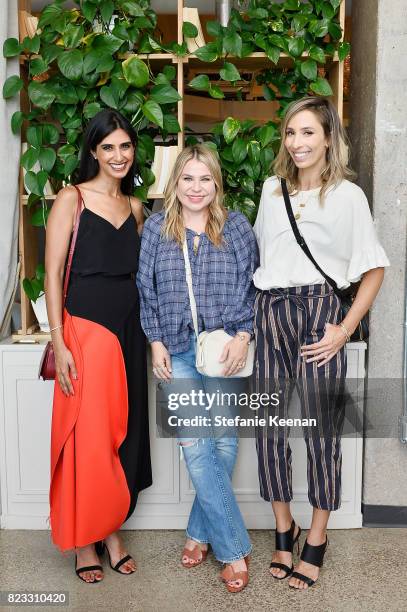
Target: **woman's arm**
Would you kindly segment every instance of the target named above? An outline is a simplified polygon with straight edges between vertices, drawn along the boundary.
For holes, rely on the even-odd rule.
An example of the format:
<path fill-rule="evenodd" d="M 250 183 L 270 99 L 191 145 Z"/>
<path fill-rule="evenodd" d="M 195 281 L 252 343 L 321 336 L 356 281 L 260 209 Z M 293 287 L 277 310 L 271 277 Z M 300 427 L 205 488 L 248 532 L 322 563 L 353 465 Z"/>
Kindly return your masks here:
<path fill-rule="evenodd" d="M 387 257 L 377 238 L 368 202 L 364 192 L 354 184 L 352 190 L 350 226 L 351 236 L 351 243 L 348 268 L 346 277 L 349 283 L 355 282 L 362 278 L 359 288 L 352 305 L 342 323 L 343 327 L 337 325 L 327 324 L 325 335 L 320 342 L 303 347 L 302 350 L 308 361 L 319 361 L 318 366 L 322 366 L 330 360 L 342 347 L 355 330 L 363 317 L 371 307 L 383 281 L 384 273 L 384 266 L 390 265 Z"/>
<path fill-rule="evenodd" d="M 235 337 L 226 345 L 219 362 L 225 363 L 224 376 L 231 376 L 243 368 L 247 358 L 248 346 L 253 328 L 253 310 L 255 295 L 255 291 L 252 281 L 253 274 L 258 265 L 258 251 L 257 242 L 252 228 L 247 220 L 242 214 L 233 219 L 234 224 L 231 236 L 235 253 L 238 276 L 237 285 L 234 290 L 230 306 L 226 308 L 222 318 L 225 331 Z"/>
<path fill-rule="evenodd" d="M 380 267 L 369 270 L 364 274 L 356 295 L 351 307 L 342 323 L 346 331 L 339 325 L 334 325 L 327 323 L 324 336 L 320 342 L 301 347 L 302 355 L 306 358 L 307 362 L 318 361 L 318 367 L 327 363 L 343 347 L 347 340 L 346 330 L 350 337 L 356 329 L 363 317 L 371 307 L 378 293 L 384 278 L 384 268 Z"/>
<path fill-rule="evenodd" d="M 255 297 L 255 289 L 252 281 L 254 273 L 259 264 L 258 249 L 256 238 L 252 228 L 250 224 L 243 214 L 238 214 L 233 221 L 231 236 L 235 256 L 237 271 L 237 282 L 230 297 L 230 301 L 222 316 L 225 331 L 231 335 L 235 335 L 238 332 L 246 332 L 251 335 L 253 331 L 253 320 L 254 316 L 253 309 Z"/>
<path fill-rule="evenodd" d="M 57 379 L 65 395 L 73 395 L 73 388 L 69 373 L 75 378 L 77 377 L 74 361 L 70 352 L 64 344 L 62 322 L 63 298 L 63 280 L 64 268 L 77 209 L 77 191 L 72 187 L 67 187 L 60 191 L 53 205 L 47 222 L 46 235 L 45 264 L 45 290 L 48 318 L 51 329 L 56 328 L 51 333 L 55 356 Z"/>
<path fill-rule="evenodd" d="M 132 195 L 130 199 L 132 211 L 136 219 L 137 223 L 138 234 L 141 235 L 143 229 L 144 221 L 144 213 L 142 201 Z"/>
<path fill-rule="evenodd" d="M 136 280 L 138 288 L 140 300 L 140 304 L 141 322 L 143 330 L 149 342 L 158 341 L 162 341 L 162 336 L 158 321 L 158 299 L 155 278 L 155 261 L 160 235 L 160 228 L 155 226 L 155 221 L 153 217 L 150 217 L 145 224 L 141 244 L 139 262 L 139 266 Z"/>
<path fill-rule="evenodd" d="M 366 272 L 363 277 L 356 295 L 351 307 L 348 312 L 345 318 L 342 322 L 350 336 L 353 334 L 365 314 L 366 314 L 373 304 L 382 284 L 384 276 L 384 268 L 376 268 Z"/>
<path fill-rule="evenodd" d="M 153 371 L 156 377 L 163 380 L 171 380 L 171 358 L 169 353 L 162 341 L 162 336 L 158 321 L 158 299 L 155 278 L 155 259 L 160 236 L 160 228 L 152 226 L 154 220 L 146 222 L 142 237 L 137 282 L 140 298 L 140 305 L 141 323 L 145 334 L 151 345 Z"/>

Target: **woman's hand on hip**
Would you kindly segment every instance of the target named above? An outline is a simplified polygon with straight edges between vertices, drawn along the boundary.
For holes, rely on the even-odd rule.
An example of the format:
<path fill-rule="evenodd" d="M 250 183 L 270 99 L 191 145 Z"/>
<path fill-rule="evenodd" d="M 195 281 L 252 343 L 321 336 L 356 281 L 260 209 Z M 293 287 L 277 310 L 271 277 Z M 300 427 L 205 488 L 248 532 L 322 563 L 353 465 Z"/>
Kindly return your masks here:
<path fill-rule="evenodd" d="M 157 379 L 170 381 L 172 376 L 171 362 L 171 358 L 169 353 L 164 344 L 160 341 L 155 341 L 151 343 L 152 357 L 153 373 Z"/>
<path fill-rule="evenodd" d="M 250 337 L 249 334 L 244 334 L 247 335 L 248 340 L 241 340 L 238 335 L 231 339 L 225 346 L 219 360 L 220 363 L 225 363 L 225 368 L 223 372 L 223 376 L 231 376 L 235 374 L 246 365 L 248 350 L 248 341 Z"/>
<path fill-rule="evenodd" d="M 325 333 L 321 341 L 301 347 L 301 356 L 304 357 L 307 363 L 318 361 L 318 367 L 322 366 L 329 362 L 342 348 L 345 344 L 347 340 L 346 336 L 342 328 L 338 325 L 327 323 L 325 327 Z"/>
<path fill-rule="evenodd" d="M 78 378 L 77 372 L 73 356 L 69 349 L 63 343 L 59 344 L 53 341 L 54 346 L 56 377 L 63 393 L 67 396 L 74 395 L 74 390 L 72 380 L 77 380 Z"/>

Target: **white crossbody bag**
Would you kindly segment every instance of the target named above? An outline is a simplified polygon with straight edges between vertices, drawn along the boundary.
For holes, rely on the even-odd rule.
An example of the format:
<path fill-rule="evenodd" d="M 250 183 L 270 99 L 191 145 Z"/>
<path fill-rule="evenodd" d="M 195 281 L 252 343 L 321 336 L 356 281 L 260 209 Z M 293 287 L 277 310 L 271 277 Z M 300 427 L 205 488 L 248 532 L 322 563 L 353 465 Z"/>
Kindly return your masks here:
<path fill-rule="evenodd" d="M 183 251 L 185 263 L 186 277 L 194 329 L 197 339 L 196 366 L 198 372 L 205 376 L 214 377 L 224 377 L 222 373 L 225 367 L 225 363 L 220 363 L 219 360 L 225 346 L 232 338 L 224 329 L 217 329 L 209 332 L 205 331 L 198 333 L 198 321 L 196 303 L 193 291 L 191 266 L 190 265 L 187 243 L 184 240 L 183 247 Z M 255 348 L 253 339 L 249 345 L 245 366 L 241 369 L 234 376 L 226 378 L 239 377 L 247 377 L 251 375 L 253 370 Z"/>

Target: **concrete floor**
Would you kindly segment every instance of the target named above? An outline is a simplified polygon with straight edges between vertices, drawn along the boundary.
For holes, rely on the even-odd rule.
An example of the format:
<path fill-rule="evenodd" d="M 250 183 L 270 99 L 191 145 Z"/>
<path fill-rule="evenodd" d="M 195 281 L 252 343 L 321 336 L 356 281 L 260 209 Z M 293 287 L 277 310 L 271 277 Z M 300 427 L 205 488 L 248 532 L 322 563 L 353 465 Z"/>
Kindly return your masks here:
<path fill-rule="evenodd" d="M 334 530 L 329 533 L 330 542 L 319 582 L 307 592 L 295 592 L 288 588 L 287 580 L 279 582 L 269 577 L 267 569 L 274 543 L 274 534 L 266 531 L 250 531 L 254 547 L 248 588 L 240 594 L 229 594 L 217 578 L 220 566 L 211 555 L 204 564 L 188 571 L 180 566 L 179 559 L 184 540 L 183 531 L 124 531 L 126 543 L 138 562 L 138 571 L 133 576 L 121 576 L 106 567 L 104 581 L 98 584 L 85 585 L 75 576 L 73 554 L 62 556 L 51 544 L 49 532 L 0 530 L 0 590 L 23 591 L 69 591 L 70 605 L 61 609 L 89 612 L 94 609 L 109 612 L 207 612 L 241 611 L 260 612 L 267 610 L 313 612 L 353 612 L 357 610 L 373 612 L 401 612 L 407 610 L 407 529 L 362 529 L 358 530 Z M 15 611 L 16 607 L 2 606 L 1 610 Z M 44 609 L 36 606 L 29 606 L 31 610 Z"/>

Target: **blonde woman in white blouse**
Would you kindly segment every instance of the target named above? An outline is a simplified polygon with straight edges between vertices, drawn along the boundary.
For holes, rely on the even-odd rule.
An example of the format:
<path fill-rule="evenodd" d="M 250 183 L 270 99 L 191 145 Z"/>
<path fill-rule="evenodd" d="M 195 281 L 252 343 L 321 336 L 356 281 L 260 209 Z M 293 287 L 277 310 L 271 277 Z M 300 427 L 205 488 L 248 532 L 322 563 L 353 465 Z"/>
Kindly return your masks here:
<path fill-rule="evenodd" d="M 274 164 L 275 175 L 265 181 L 258 214 L 254 228 L 260 251 L 260 266 L 255 273 L 254 282 L 258 290 L 255 307 L 255 333 L 257 349 L 254 374 L 257 385 L 263 389 L 273 381 L 279 385 L 281 415 L 287 410 L 291 392 L 289 382 L 294 382 L 300 397 L 302 416 L 317 417 L 323 428 L 333 415 L 338 419 L 336 433 L 320 437 L 304 435 L 307 447 L 309 500 L 313 508 L 312 522 L 299 561 L 294 570 L 292 555 L 295 542 L 299 548 L 300 527 L 294 523 L 290 508 L 292 496 L 291 457 L 287 430 L 266 427 L 256 433 L 261 497 L 271 502 L 276 520 L 276 547 L 270 567 L 271 576 L 278 579 L 289 578 L 289 586 L 304 590 L 317 581 L 328 541 L 326 531 L 330 512 L 340 507 L 341 466 L 339 393 L 332 393 L 331 382 L 340 390 L 346 374 L 345 344 L 371 306 L 383 281 L 384 269 L 390 263 L 377 239 L 367 200 L 362 190 L 349 180 L 354 176 L 349 168 L 347 140 L 336 110 L 328 100 L 318 97 L 307 97 L 290 104 L 281 125 L 282 143 Z M 285 178 L 298 228 L 320 268 L 342 289 L 361 279 L 353 304 L 343 321 L 339 298 L 298 244 L 288 218 L 280 183 Z"/>

